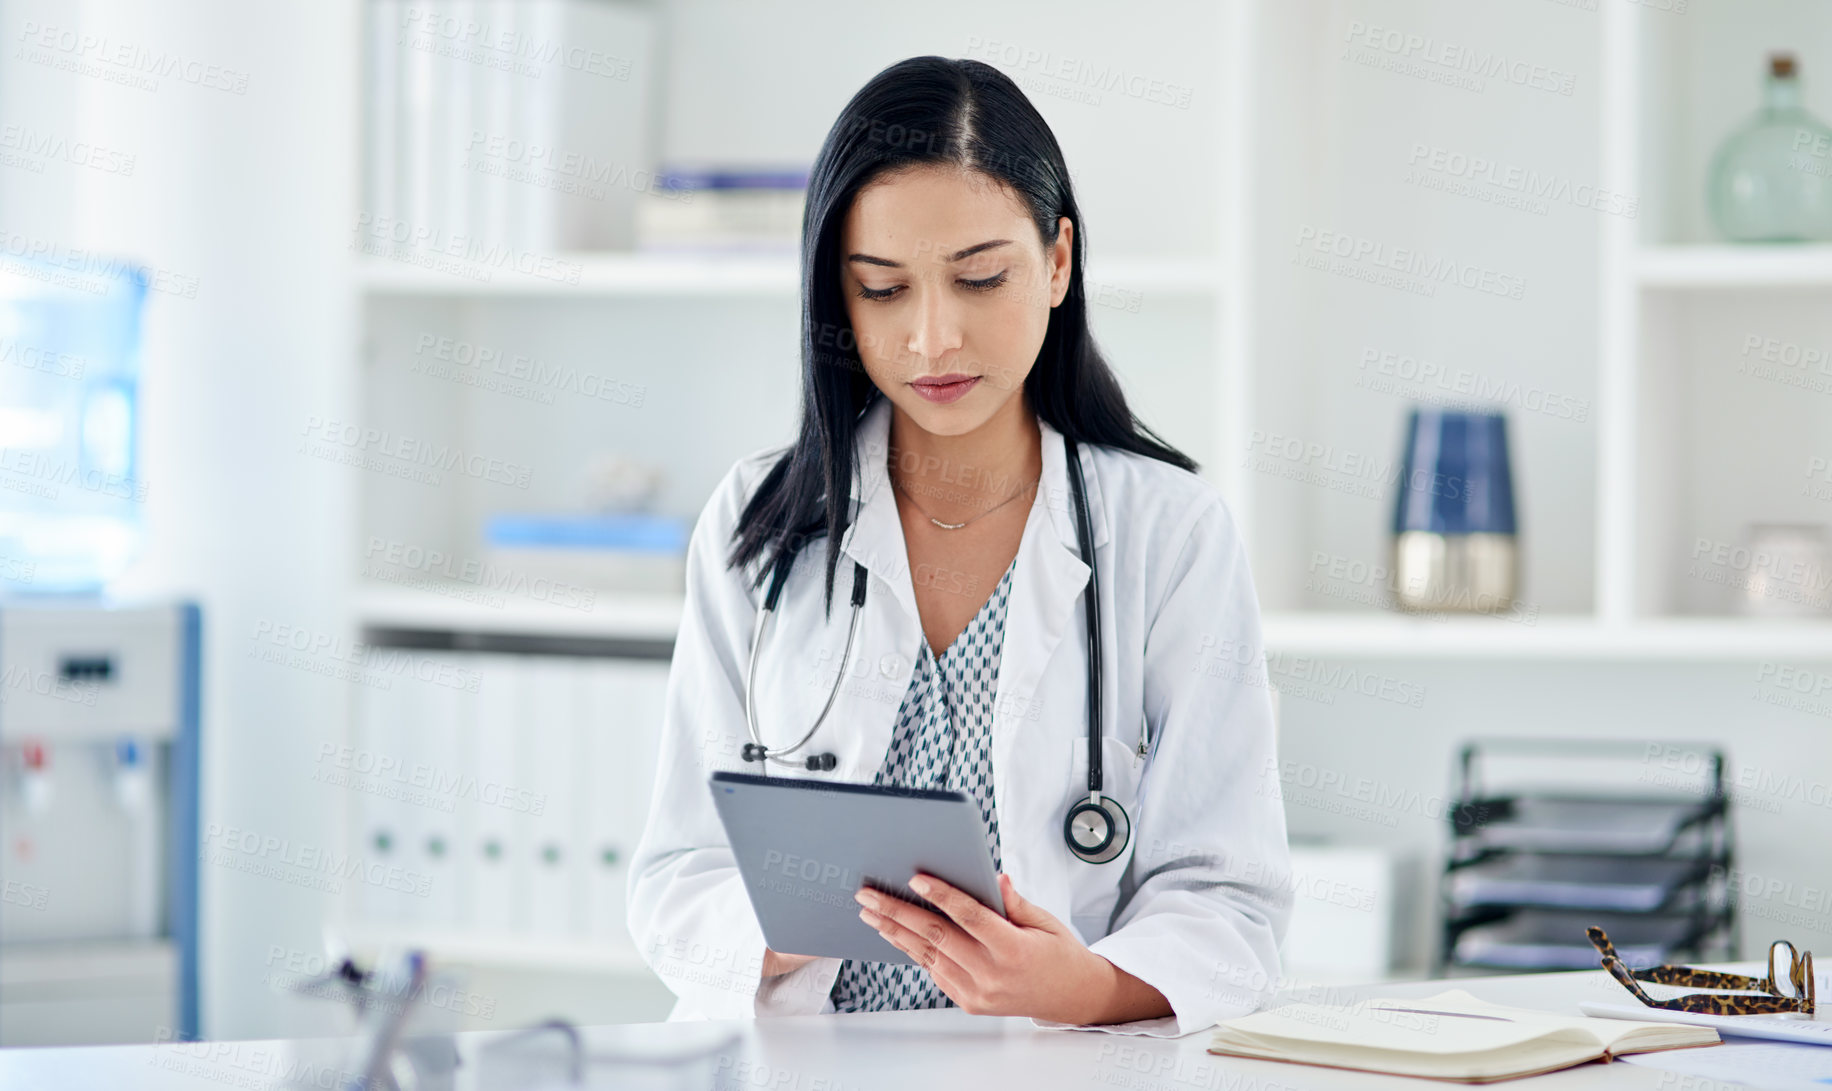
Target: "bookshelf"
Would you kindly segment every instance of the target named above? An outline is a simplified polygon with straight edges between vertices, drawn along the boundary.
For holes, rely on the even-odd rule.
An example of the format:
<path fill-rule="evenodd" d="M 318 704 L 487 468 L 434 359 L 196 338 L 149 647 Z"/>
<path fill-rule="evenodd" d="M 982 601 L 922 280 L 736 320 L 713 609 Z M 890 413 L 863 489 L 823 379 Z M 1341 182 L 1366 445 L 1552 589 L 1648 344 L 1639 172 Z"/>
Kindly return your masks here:
<path fill-rule="evenodd" d="M 1472 668 L 1526 689 L 1550 671 L 1832 662 L 1832 622 L 1739 617 L 1724 587 L 1685 574 L 1697 540 L 1737 542 L 1750 521 L 1832 521 L 1827 504 L 1771 486 L 1832 451 L 1832 402 L 1725 377 L 1748 335 L 1832 347 L 1832 247 L 1730 247 L 1711 240 L 1698 193 L 1709 148 L 1753 105 L 1762 51 L 1786 43 L 1801 55 L 1810 109 L 1832 116 L 1832 18 L 1811 0 L 1694 0 L 1684 16 L 1637 4 L 1353 8 L 1320 0 L 1178 3 L 1159 15 L 1181 31 L 1132 45 L 1124 11 L 1073 3 L 1043 32 L 1014 12 L 952 2 L 863 31 L 843 57 L 738 3 L 662 5 L 654 137 L 665 154 L 813 155 L 828 119 L 863 80 L 895 58 L 926 52 L 967 57 L 999 40 L 1130 63 L 1196 87 L 1187 111 L 1121 100 L 1087 108 L 1021 65 L 1011 67 L 1065 144 L 1089 228 L 1089 280 L 1128 290 L 1143 306 L 1092 308 L 1096 331 L 1147 421 L 1200 460 L 1243 526 L 1260 593 L 1271 654 L 1393 663 L 1437 677 Z M 577 277 L 466 279 L 368 255 L 351 260 L 348 280 L 364 325 L 357 386 L 363 421 L 533 464 L 535 482 L 521 495 L 469 481 L 433 493 L 381 475 L 364 475 L 354 567 L 376 539 L 475 556 L 480 518 L 502 505 L 550 505 L 604 434 L 670 463 L 664 507 L 688 518 L 734 458 L 787 438 L 794 419 L 798 269 L 794 255 L 683 256 L 624 252 L 557 253 Z M 1441 392 L 1381 371 L 1389 359 L 1424 361 L 1519 397 L 1509 405 L 1525 528 L 1524 594 L 1533 620 L 1406 617 L 1380 607 L 1377 580 L 1318 580 L 1319 569 L 1375 570 L 1385 563 L 1386 504 L 1252 458 L 1279 437 L 1331 445 L 1377 466 L 1395 459 L 1404 405 Z M 355 577 L 350 612 L 361 629 L 666 641 L 681 615 L 679 592 L 602 594 L 590 612 L 519 601 L 487 608 L 429 587 Z M 645 411 L 497 396 L 411 373 L 415 345 L 430 334 L 600 372 L 645 388 Z M 1449 286 L 1430 299 L 1295 265 L 1301 241 L 1323 230 L 1417 248 L 1523 277 L 1529 302 L 1518 304 Z M 1635 217 L 1561 207 L 1515 214 L 1417 182 L 1418 147 L 1519 155 L 1528 167 L 1641 199 Z M 1569 96 L 1498 81 L 1469 93 L 1354 59 L 1356 29 L 1378 20 L 1576 73 Z M 1300 708 L 1298 729 L 1357 754 L 1358 707 Z M 470 958 L 552 960 L 523 941 L 457 936 L 443 942 Z M 819 2 L 798 26 L 849 19 L 847 7 Z M 735 104 L 717 97 L 749 72 L 758 91 Z M 1430 781 L 1449 766 L 1435 749 L 1413 762 Z M 590 963 L 622 973 L 622 956 Z M 1769 766 L 1786 760 L 1751 742 Z"/>

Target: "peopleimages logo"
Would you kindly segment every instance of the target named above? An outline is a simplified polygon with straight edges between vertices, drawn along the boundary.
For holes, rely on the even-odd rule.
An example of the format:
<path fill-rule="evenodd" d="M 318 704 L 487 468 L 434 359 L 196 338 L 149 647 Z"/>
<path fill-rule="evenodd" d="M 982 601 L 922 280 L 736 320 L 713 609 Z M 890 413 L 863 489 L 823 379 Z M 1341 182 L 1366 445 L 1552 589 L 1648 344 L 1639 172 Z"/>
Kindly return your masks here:
<path fill-rule="evenodd" d="M 384 784 L 420 790 L 444 805 L 438 809 L 449 811 L 451 799 L 468 800 L 483 805 L 536 816 L 544 814 L 548 795 L 496 781 L 442 769 L 422 762 L 404 760 L 396 756 L 363 748 L 325 742 L 319 744 L 318 763 L 321 769 L 350 774 L 366 779 L 350 786 L 372 789 Z"/>
<path fill-rule="evenodd" d="M 1268 795 L 1316 809 L 1358 815 L 1351 805 L 1363 805 L 1359 815 L 1389 826 L 1396 826 L 1398 815 L 1404 813 L 1434 821 L 1454 817 L 1460 821 L 1479 820 L 1488 813 L 1485 805 L 1466 805 L 1457 799 L 1424 793 L 1415 788 L 1397 786 L 1365 776 L 1352 777 L 1344 771 L 1293 760 L 1268 757 L 1265 762 L 1257 795 Z"/>
<path fill-rule="evenodd" d="M 461 584 L 476 590 L 493 593 L 499 599 L 512 595 L 552 604 L 557 607 L 591 612 L 595 605 L 597 591 L 570 583 L 502 567 L 486 561 L 454 555 L 410 543 L 370 536 L 365 549 L 364 578 L 420 586 L 431 591 L 441 584 Z M 495 601 L 488 604 L 500 607 L 505 601 Z"/>
<path fill-rule="evenodd" d="M 300 452 L 331 461 L 384 471 L 417 471 L 422 483 L 438 485 L 440 473 L 453 473 L 483 481 L 527 490 L 531 479 L 532 467 L 467 451 L 448 442 L 429 440 L 388 430 L 309 415 L 301 431 Z M 392 476 L 412 476 L 404 472 L 394 472 Z"/>
<path fill-rule="evenodd" d="M 354 880 L 370 886 L 426 898 L 430 894 L 431 876 L 427 873 L 366 860 L 353 854 L 214 822 L 208 823 L 198 857 L 201 862 L 328 893 L 343 893 L 345 880 Z"/>
<path fill-rule="evenodd" d="M 1433 392 L 1443 392 L 1442 403 L 1480 409 L 1500 404 L 1581 424 L 1590 420 L 1590 401 L 1512 380 L 1493 379 L 1461 367 L 1449 367 L 1428 359 L 1365 346 L 1357 365 L 1363 372 L 1355 385 L 1383 392 L 1409 395 L 1415 399 L 1430 400 Z"/>
<path fill-rule="evenodd" d="M 1301 250 L 1307 249 L 1350 263 L 1350 268 L 1363 265 L 1369 270 L 1410 278 L 1422 287 L 1433 288 L 1436 284 L 1452 283 L 1469 290 L 1515 300 L 1524 298 L 1525 278 L 1475 264 L 1462 262 L 1440 254 L 1430 254 L 1414 248 L 1394 246 L 1383 241 L 1303 224 L 1299 229 L 1295 245 Z"/>
<path fill-rule="evenodd" d="M 1738 868 L 1713 864 L 1709 881 L 1724 883 L 1732 904 L 1747 914 L 1768 919 L 1787 927 L 1822 930 L 1832 909 L 1832 886 L 1798 883 L 1793 880 L 1747 872 Z"/>
<path fill-rule="evenodd" d="M 1414 142 L 1408 161 L 1408 166 L 1450 179 L 1489 186 L 1538 202 L 1560 203 L 1632 219 L 1638 215 L 1639 197 L 1619 193 L 1553 173 L 1544 173 L 1528 168 L 1421 142 Z M 1543 212 L 1543 207 L 1528 210 Z"/>
<path fill-rule="evenodd" d="M 1569 97 L 1575 90 L 1575 75 L 1549 66 L 1528 62 L 1501 52 L 1355 20 L 1350 25 L 1345 39 L 1350 49 L 1367 49 L 1376 57 L 1385 56 L 1393 70 L 1408 74 L 1421 74 L 1410 70 L 1410 66 L 1476 79 L 1493 79 L 1531 89 L 1545 91 Z M 1467 89 L 1481 91 L 1481 84 L 1476 84 Z"/>

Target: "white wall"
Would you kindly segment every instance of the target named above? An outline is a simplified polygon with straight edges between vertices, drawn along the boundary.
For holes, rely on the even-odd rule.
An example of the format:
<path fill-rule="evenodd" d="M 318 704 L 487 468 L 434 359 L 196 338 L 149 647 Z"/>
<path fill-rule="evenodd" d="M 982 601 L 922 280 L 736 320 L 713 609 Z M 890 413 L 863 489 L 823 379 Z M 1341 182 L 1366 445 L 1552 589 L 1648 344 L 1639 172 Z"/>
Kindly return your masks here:
<path fill-rule="evenodd" d="M 1465 742 L 1484 737 L 1644 740 L 1642 749 L 1604 767 L 1612 781 L 1606 790 L 1648 795 L 1668 793 L 1697 781 L 1698 755 L 1724 749 L 1738 868 L 1755 893 L 1739 901 L 1744 957 L 1759 957 L 1773 939 L 1786 937 L 1812 949 L 1832 943 L 1832 743 L 1825 703 L 1797 695 L 1770 674 L 1758 679 L 1759 664 L 1538 664 L 1377 659 L 1327 665 L 1328 674 L 1281 682 L 1281 776 L 1291 836 L 1387 847 L 1423 860 L 1426 882 L 1401 894 L 1419 912 L 1409 925 L 1410 950 L 1424 956 L 1439 943 L 1436 878 L 1449 832 L 1447 801 L 1455 798 L 1455 757 Z M 1417 708 L 1316 681 L 1348 674 L 1387 682 L 1390 691 L 1422 696 Z M 1581 776 L 1583 769 L 1574 763 L 1556 771 L 1560 778 Z M 1678 744 L 1650 751 L 1648 742 Z"/>
<path fill-rule="evenodd" d="M 342 272 L 352 204 L 353 3 L 250 5 L 227 0 L 161 6 L 120 0 L 9 0 L 0 11 L 7 46 L 0 70 L 0 119 L 132 154 L 132 176 L 112 175 L 53 160 L 41 174 L 0 166 L 0 206 L 7 231 L 134 259 L 196 281 L 194 298 L 151 292 L 146 315 L 142 408 L 149 550 L 117 590 L 124 595 L 193 596 L 204 609 L 204 820 L 316 847 L 335 844 L 330 790 L 309 780 L 318 744 L 336 731 L 346 697 L 343 685 L 309 672 L 252 659 L 263 622 L 342 634 L 338 589 L 345 574 L 329 545 L 349 534 L 351 489 L 344 472 L 294 452 L 304 413 L 336 414 L 346 395 L 349 317 Z M 317 950 L 329 896 L 232 869 L 205 865 L 202 870 L 204 1031 L 213 1036 L 250 1036 L 313 1028 L 317 1012 L 264 982 L 270 948 Z M 245 94 L 164 76 L 152 90 L 21 60 L 15 52 L 28 23 L 103 36 L 108 42 L 246 74 Z"/>

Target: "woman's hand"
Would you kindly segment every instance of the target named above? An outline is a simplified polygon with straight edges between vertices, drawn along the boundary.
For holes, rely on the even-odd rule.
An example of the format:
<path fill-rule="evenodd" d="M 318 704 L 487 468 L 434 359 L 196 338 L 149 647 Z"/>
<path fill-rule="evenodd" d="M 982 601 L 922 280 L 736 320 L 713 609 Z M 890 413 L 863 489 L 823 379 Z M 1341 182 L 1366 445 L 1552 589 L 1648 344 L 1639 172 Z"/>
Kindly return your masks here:
<path fill-rule="evenodd" d="M 777 953 L 766 947 L 762 965 L 762 977 L 767 978 L 783 975 L 816 960 L 817 956 L 809 956 Z"/>
<path fill-rule="evenodd" d="M 969 895 L 932 876 L 918 876 L 909 885 L 947 915 L 941 916 L 869 889 L 861 889 L 855 897 L 864 907 L 860 916 L 890 942 L 928 969 L 937 986 L 962 1009 L 973 1014 L 1014 1015 L 1078 1024 L 1119 1022 L 1170 1014 L 1172 1009 L 1161 993 L 1088 949 L 1061 921 L 1019 896 L 1007 875 L 998 876 L 1007 917 L 1002 918 Z"/>

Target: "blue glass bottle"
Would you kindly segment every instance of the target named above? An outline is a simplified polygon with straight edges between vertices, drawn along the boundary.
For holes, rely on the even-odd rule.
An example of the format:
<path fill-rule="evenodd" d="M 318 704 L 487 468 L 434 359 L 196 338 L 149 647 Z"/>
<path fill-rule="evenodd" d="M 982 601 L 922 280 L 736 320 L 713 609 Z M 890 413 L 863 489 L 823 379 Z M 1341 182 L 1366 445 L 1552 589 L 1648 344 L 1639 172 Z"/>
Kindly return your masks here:
<path fill-rule="evenodd" d="M 1785 53 L 1770 56 L 1762 109 L 1722 144 L 1711 165 L 1707 197 L 1711 216 L 1719 232 L 1732 241 L 1758 244 L 1832 240 L 1832 130 L 1803 108 L 1795 58 Z"/>

